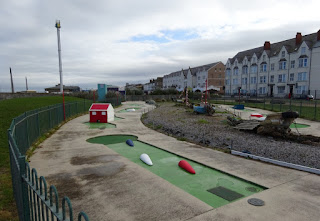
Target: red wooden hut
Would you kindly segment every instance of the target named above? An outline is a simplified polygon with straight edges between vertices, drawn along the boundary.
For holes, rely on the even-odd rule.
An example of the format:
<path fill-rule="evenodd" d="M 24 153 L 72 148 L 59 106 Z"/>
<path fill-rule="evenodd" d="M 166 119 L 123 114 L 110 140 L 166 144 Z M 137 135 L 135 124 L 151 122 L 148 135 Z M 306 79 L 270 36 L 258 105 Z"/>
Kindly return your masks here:
<path fill-rule="evenodd" d="M 114 110 L 111 104 L 109 103 L 96 103 L 92 104 L 89 110 L 90 114 L 90 122 L 94 122 L 107 123 L 111 121 L 114 121 Z"/>

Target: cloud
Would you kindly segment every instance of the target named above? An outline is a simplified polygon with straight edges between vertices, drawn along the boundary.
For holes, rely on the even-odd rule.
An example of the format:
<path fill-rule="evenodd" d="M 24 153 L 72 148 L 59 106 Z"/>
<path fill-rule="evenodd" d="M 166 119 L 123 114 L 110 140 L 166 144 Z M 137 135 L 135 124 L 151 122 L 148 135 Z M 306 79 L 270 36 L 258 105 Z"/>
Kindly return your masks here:
<path fill-rule="evenodd" d="M 61 20 L 61 32 L 62 58 L 64 81 L 66 85 L 78 85 L 84 88 L 96 87 L 97 83 L 109 83 L 123 85 L 127 82 L 146 82 L 152 78 L 185 68 L 220 61 L 225 62 L 227 58 L 232 57 L 239 51 L 261 46 L 265 40 L 275 42 L 293 38 L 298 31 L 307 34 L 318 31 L 320 16 L 318 12 L 319 5 L 318 1 L 247 1 L 175 0 L 151 1 L 147 0 L 131 1 L 120 0 L 96 1 L 92 2 L 83 0 L 73 1 L 52 1 L 27 0 L 23 1 L 1 1 L 0 6 L 0 24 L 2 28 L 0 36 L 0 91 L 10 91 L 10 83 L 9 66 L 13 71 L 15 89 L 25 90 L 25 77 L 28 76 L 29 88 L 41 91 L 45 88 L 59 83 L 59 77 L 57 43 L 57 34 L 54 26 L 56 18 Z"/>

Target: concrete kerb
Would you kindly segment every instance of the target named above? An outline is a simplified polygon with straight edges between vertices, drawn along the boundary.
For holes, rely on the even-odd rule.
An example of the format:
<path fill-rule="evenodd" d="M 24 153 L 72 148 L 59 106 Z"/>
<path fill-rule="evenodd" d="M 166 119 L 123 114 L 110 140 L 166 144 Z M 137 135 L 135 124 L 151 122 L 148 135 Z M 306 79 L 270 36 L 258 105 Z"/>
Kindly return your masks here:
<path fill-rule="evenodd" d="M 183 219 L 200 220 L 246 220 L 250 219 L 263 220 L 285 220 L 283 211 L 290 211 L 289 217 L 293 220 L 302 220 L 306 212 L 301 213 L 301 209 L 308 212 L 308 220 L 317 220 L 320 206 L 320 189 L 315 187 L 320 186 L 320 177 L 307 173 L 272 165 L 244 159 L 189 143 L 165 135 L 149 129 L 142 124 L 140 120 L 141 115 L 137 112 L 133 113 L 125 112 L 115 114 L 126 119 L 114 121 L 118 128 L 101 130 L 97 129 L 89 129 L 82 123 L 88 120 L 88 115 L 77 118 L 71 121 L 58 130 L 54 135 L 43 143 L 41 148 L 37 150 L 31 160 L 31 166 L 36 167 L 40 175 L 49 176 L 49 181 L 60 183 L 53 177 L 59 177 L 63 182 L 75 184 L 70 188 L 62 185 L 58 186 L 60 190 L 68 195 L 68 191 L 77 188 L 79 194 L 73 193 L 71 198 L 75 210 L 80 209 L 85 211 L 89 214 L 90 220 L 135 220 L 146 219 L 179 220 Z M 253 196 L 264 200 L 267 204 L 259 209 L 248 204 L 246 198 L 216 209 L 211 207 L 162 179 L 140 167 L 101 144 L 91 144 L 85 141 L 93 137 L 113 134 L 128 134 L 138 136 L 139 140 L 201 163 L 269 188 L 269 189 Z M 312 207 L 309 203 L 309 208 L 304 208 L 307 202 L 312 202 Z"/>

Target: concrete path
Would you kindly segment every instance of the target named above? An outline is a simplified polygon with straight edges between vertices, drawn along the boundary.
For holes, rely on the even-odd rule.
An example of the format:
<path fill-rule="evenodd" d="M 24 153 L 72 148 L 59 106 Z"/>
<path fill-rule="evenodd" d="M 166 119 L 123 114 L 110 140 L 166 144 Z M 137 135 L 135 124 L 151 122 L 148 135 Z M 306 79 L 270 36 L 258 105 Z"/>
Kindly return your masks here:
<path fill-rule="evenodd" d="M 320 123 L 316 121 L 307 120 L 302 118 L 298 118 L 294 121 L 297 123 L 301 124 L 305 124 L 310 125 L 310 127 L 304 128 L 297 128 L 299 129 L 291 128 L 292 132 L 297 134 L 299 133 L 305 135 L 311 135 L 320 137 Z M 234 106 L 232 105 L 217 105 L 220 107 L 227 110 L 232 113 L 233 113 L 238 116 L 239 116 L 243 119 L 249 120 L 252 113 L 259 113 L 265 115 L 271 114 L 272 113 L 276 113 L 276 112 L 255 108 L 249 107 L 247 108 L 253 111 L 236 110 L 232 108 Z"/>
<path fill-rule="evenodd" d="M 140 121 L 141 113 L 150 110 L 152 106 L 139 102 L 127 102 L 118 110 L 131 107 L 130 104 L 141 104 L 143 108 L 134 112 L 115 113 L 118 116 L 126 119 L 113 122 L 118 128 L 90 129 L 83 123 L 89 121 L 89 116 L 87 115 L 74 119 L 63 126 L 53 135 L 44 142 L 31 158 L 31 166 L 37 168 L 39 176 L 44 175 L 49 183 L 57 186 L 60 196 L 67 195 L 71 199 L 75 213 L 83 210 L 88 214 L 91 220 L 235 220 L 239 221 L 250 220 L 319 220 L 320 202 L 320 176 L 237 157 L 176 139 L 154 131 L 144 126 Z M 215 209 L 152 173 L 125 158 L 103 145 L 85 142 L 89 138 L 111 134 L 123 134 L 136 135 L 140 140 L 190 159 L 269 188 L 266 190 L 222 207 Z M 248 199 L 253 197 L 265 200 L 265 206 L 255 207 L 247 203 Z"/>

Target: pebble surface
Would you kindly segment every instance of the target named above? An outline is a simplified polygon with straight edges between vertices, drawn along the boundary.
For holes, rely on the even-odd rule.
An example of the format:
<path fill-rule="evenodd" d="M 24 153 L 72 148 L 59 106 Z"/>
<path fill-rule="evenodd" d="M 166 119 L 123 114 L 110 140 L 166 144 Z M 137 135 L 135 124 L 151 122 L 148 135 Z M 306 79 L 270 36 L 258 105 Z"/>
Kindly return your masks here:
<path fill-rule="evenodd" d="M 223 110 L 217 110 L 214 116 L 198 115 L 193 113 L 191 109 L 186 109 L 171 103 L 162 103 L 159 107 L 149 112 L 142 117 L 142 122 L 147 125 L 164 133 L 202 145 L 226 150 L 232 147 L 233 150 L 244 152 L 248 152 L 252 154 L 273 159 L 301 165 L 320 169 L 320 147 L 283 140 L 277 140 L 272 137 L 258 135 L 252 132 L 248 132 L 238 131 L 226 123 L 226 118 L 231 115 Z"/>

